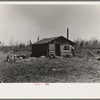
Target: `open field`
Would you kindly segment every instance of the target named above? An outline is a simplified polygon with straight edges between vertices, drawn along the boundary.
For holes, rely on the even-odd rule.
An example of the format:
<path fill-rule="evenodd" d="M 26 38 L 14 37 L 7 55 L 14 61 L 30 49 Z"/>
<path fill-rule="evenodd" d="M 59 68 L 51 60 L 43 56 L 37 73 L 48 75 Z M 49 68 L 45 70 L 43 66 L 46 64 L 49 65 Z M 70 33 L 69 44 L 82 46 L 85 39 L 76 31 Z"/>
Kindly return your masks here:
<path fill-rule="evenodd" d="M 20 83 L 25 82 L 50 82 L 48 83 L 52 82 L 55 83 L 55 82 L 59 83 L 63 83 L 68 82 L 68 83 L 75 82 L 79 83 L 82 82 L 88 82 L 86 83 L 93 82 L 100 82 L 100 59 L 97 59 L 100 57 L 100 53 L 99 50 L 87 50 L 89 51 L 83 50 L 85 51 L 77 51 L 76 53 L 76 57 L 68 58 L 51 59 L 41 58 L 43 57 L 37 58 L 32 57 L 28 59 L 16 60 L 18 61 L 10 63 L 6 62 L 3 62 L 3 60 L 7 54 L 8 53 L 0 52 L 0 81 L 5 83 L 18 82 Z"/>

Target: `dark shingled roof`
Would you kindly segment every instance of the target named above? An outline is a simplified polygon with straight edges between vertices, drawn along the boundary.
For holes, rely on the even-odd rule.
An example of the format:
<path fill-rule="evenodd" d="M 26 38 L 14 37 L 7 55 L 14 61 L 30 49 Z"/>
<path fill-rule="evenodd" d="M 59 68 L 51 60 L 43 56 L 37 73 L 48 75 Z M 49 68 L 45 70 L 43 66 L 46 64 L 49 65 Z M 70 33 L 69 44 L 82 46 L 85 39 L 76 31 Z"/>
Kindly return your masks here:
<path fill-rule="evenodd" d="M 58 37 L 46 38 L 43 39 L 39 41 L 34 43 L 35 44 L 41 44 L 48 43 L 60 37 L 59 35 Z"/>
<path fill-rule="evenodd" d="M 58 36 L 58 37 L 46 38 L 43 39 L 39 41 L 34 43 L 35 44 L 44 44 L 52 42 L 52 41 L 61 37 L 65 38 L 65 39 L 73 45 L 74 44 L 76 44 L 70 40 L 68 40 L 64 37 L 62 36 Z"/>

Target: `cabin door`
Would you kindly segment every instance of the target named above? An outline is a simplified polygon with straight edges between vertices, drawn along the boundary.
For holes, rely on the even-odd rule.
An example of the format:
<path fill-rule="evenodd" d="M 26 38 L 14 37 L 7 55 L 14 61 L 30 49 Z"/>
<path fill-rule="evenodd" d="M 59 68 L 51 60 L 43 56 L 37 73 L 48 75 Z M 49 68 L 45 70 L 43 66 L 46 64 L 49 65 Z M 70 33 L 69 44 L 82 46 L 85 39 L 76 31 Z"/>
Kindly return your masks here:
<path fill-rule="evenodd" d="M 60 48 L 60 44 L 55 44 L 55 53 L 58 57 L 59 56 L 61 55 Z"/>

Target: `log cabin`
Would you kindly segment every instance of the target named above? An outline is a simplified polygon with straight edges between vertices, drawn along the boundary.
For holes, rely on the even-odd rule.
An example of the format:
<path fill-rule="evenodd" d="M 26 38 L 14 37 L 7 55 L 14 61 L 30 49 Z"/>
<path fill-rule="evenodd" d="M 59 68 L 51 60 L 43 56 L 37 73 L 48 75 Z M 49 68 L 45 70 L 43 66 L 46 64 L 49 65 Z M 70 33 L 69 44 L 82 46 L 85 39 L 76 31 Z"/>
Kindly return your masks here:
<path fill-rule="evenodd" d="M 45 38 L 39 41 L 34 43 L 33 45 L 32 43 L 32 57 L 35 57 L 46 56 L 50 54 L 55 54 L 53 55 L 60 56 L 71 55 L 72 53 L 72 47 L 74 47 L 75 43 L 68 39 L 68 29 L 67 32 L 67 38 L 66 38 L 62 36 L 55 37 L 49 38 Z"/>

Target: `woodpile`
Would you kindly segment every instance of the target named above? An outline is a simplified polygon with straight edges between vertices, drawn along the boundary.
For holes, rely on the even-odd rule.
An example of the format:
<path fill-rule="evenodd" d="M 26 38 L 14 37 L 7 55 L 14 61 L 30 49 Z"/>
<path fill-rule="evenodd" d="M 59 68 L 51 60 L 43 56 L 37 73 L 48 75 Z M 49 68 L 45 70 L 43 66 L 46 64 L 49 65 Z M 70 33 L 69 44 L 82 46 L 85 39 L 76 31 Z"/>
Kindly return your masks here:
<path fill-rule="evenodd" d="M 29 58 L 29 55 L 19 55 L 12 53 L 8 55 L 4 58 L 4 62 L 16 62 L 16 60 L 20 60 L 24 59 Z"/>

